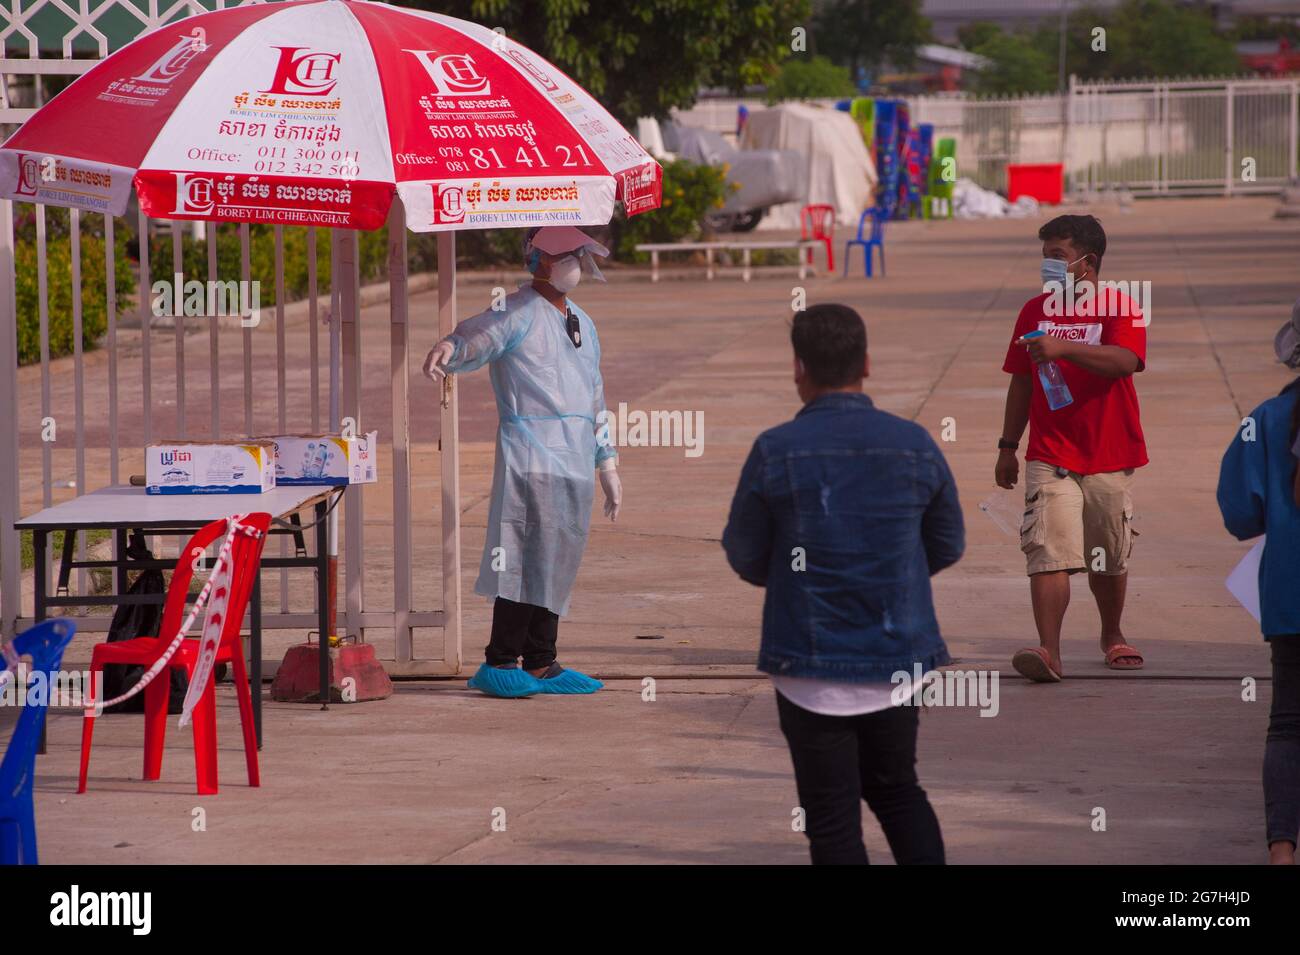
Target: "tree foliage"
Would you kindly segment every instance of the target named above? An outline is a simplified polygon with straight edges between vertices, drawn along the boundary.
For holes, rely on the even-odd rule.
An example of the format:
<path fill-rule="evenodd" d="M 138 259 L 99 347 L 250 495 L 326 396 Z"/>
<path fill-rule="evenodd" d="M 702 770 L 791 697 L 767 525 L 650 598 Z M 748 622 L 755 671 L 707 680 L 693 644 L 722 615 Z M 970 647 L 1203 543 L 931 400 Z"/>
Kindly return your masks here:
<path fill-rule="evenodd" d="M 785 100 L 840 97 L 851 96 L 855 90 L 848 68 L 834 64 L 825 56 L 794 56 L 787 60 L 767 87 L 767 100 L 769 104 Z"/>
<path fill-rule="evenodd" d="M 1066 34 L 1066 71 L 1084 79 L 1156 78 L 1187 75 L 1208 76 L 1237 73 L 1241 68 L 1232 37 L 1219 33 L 1205 8 L 1183 6 L 1170 0 L 1126 0 L 1115 8 L 1081 7 L 1068 14 Z M 1023 26 L 1009 33 L 988 22 L 969 24 L 958 33 L 964 48 L 989 58 L 994 63 L 975 80 L 979 92 L 1006 94 L 1056 90 L 1058 83 L 1059 25 L 1051 18 L 1032 29 Z"/>
<path fill-rule="evenodd" d="M 835 62 L 849 67 L 855 77 L 859 68 L 877 70 L 886 62 L 898 67 L 910 67 L 914 61 L 916 47 L 928 41 L 931 35 L 930 21 L 921 14 L 921 0 L 827 0 L 815 18 L 813 31 L 816 52 L 828 56 Z"/>
<path fill-rule="evenodd" d="M 507 35 L 555 63 L 601 102 L 625 126 L 641 115 L 664 117 L 674 107 L 690 107 L 701 87 L 721 87 L 738 91 L 745 86 L 767 81 L 791 50 L 792 31 L 807 21 L 810 0 L 517 0 L 409 0 L 410 5 L 477 22 L 492 28 L 503 27 Z"/>

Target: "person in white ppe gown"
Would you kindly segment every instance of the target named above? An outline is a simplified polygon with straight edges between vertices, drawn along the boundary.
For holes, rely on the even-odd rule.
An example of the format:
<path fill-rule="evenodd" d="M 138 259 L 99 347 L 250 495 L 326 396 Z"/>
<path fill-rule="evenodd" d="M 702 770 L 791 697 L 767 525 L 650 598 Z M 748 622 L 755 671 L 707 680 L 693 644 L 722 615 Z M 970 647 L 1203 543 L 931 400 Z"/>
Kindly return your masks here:
<path fill-rule="evenodd" d="M 497 306 L 465 320 L 431 350 L 423 368 L 431 379 L 488 367 L 499 413 L 494 472 L 485 546 L 474 591 L 495 600 L 491 636 L 482 666 L 468 684 L 494 696 L 527 696 L 536 693 L 593 693 L 602 683 L 557 663 L 558 619 L 567 613 L 571 591 L 587 541 L 597 473 L 605 496 L 604 514 L 615 520 L 622 501 L 615 448 L 608 442 L 599 340 L 592 319 L 567 296 L 586 274 L 603 281 L 592 257 L 609 251 L 579 230 L 568 226 L 531 229 L 524 240 L 525 264 L 534 277 Z"/>

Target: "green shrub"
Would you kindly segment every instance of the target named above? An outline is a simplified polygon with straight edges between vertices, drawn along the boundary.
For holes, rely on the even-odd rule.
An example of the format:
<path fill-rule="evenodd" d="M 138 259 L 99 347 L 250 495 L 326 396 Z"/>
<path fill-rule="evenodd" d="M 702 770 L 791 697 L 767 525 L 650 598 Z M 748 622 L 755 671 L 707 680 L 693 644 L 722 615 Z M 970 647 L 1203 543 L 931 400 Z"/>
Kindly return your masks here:
<path fill-rule="evenodd" d="M 827 56 L 816 55 L 810 58 L 802 56 L 792 56 L 783 63 L 774 77 L 767 85 L 765 100 L 769 106 L 782 101 L 822 98 L 852 97 L 856 91 L 848 67 L 835 65 Z"/>
<path fill-rule="evenodd" d="M 498 229 L 457 232 L 456 255 L 458 266 L 469 269 L 520 265 L 523 229 Z M 273 226 L 258 224 L 250 226 L 250 279 L 260 282 L 261 307 L 275 306 L 275 242 Z M 308 293 L 307 227 L 284 228 L 284 263 L 286 300 L 292 301 L 304 298 Z M 359 232 L 359 269 L 363 283 L 380 281 L 387 277 L 387 226 L 377 230 Z M 222 282 L 240 279 L 240 250 L 238 225 L 211 223 L 208 229 L 217 228 L 217 280 Z M 436 271 L 437 233 L 407 233 L 408 274 Z M 172 236 L 166 228 L 151 237 L 151 281 L 170 280 L 173 267 Z M 207 281 L 207 241 L 195 242 L 187 234 L 182 236 L 182 259 L 185 280 Z M 334 233 L 333 229 L 317 228 L 317 277 L 319 293 L 327 294 L 330 288 L 330 249 Z"/>
<path fill-rule="evenodd" d="M 275 246 L 274 226 L 254 223 L 249 227 L 250 279 L 260 283 L 260 306 L 267 307 L 276 305 Z M 290 302 L 304 298 L 308 294 L 307 227 L 285 227 L 283 231 L 283 257 L 286 300 Z M 208 223 L 209 230 L 216 230 L 217 258 L 216 282 L 237 281 L 241 278 L 241 256 L 238 224 Z M 363 283 L 377 280 L 387 274 L 387 227 L 375 231 L 358 233 L 359 269 Z M 169 227 L 153 233 L 150 242 L 150 282 L 171 281 L 174 269 L 172 236 Z M 182 256 L 183 281 L 208 281 L 207 240 L 194 241 L 187 229 L 182 236 Z M 334 229 L 317 228 L 317 281 L 320 294 L 328 294 L 331 276 L 330 250 Z"/>
<path fill-rule="evenodd" d="M 526 229 L 459 230 L 456 234 L 456 257 L 458 268 L 479 269 L 522 266 L 522 242 Z M 409 233 L 408 238 L 408 269 L 410 273 L 437 271 L 437 233 Z"/>
<path fill-rule="evenodd" d="M 694 163 L 684 160 L 676 160 L 663 165 L 661 208 L 629 218 L 620 210 L 613 223 L 615 256 L 622 261 L 647 261 L 648 255 L 634 251 L 637 244 L 698 240 L 703 230 L 703 219 L 706 214 L 724 206 L 728 193 L 737 187 L 726 182 L 726 167 Z"/>
<path fill-rule="evenodd" d="M 67 210 L 50 207 L 46 211 L 47 314 L 50 358 L 66 355 L 74 351 L 72 307 L 70 217 Z M 26 214 L 17 215 L 15 225 L 15 264 L 18 354 L 19 364 L 30 364 L 40 360 L 40 334 L 38 268 L 34 210 L 27 206 Z M 107 329 L 107 306 L 104 241 L 101 216 L 84 215 L 80 231 L 81 260 L 82 347 L 92 350 Z M 136 272 L 126 253 L 127 236 L 125 228 L 115 228 L 115 279 L 119 313 L 128 305 L 136 287 Z"/>

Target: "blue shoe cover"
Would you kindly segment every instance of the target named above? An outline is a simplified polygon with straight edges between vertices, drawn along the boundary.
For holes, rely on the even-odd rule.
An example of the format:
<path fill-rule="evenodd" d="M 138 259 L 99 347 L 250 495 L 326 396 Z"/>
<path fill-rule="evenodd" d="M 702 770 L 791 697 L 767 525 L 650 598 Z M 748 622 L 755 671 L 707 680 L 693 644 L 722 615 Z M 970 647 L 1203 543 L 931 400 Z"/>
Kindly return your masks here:
<path fill-rule="evenodd" d="M 530 696 L 543 691 L 541 681 L 526 671 L 518 668 L 501 669 L 484 663 L 467 683 L 468 687 L 475 688 L 488 695 L 504 698 L 517 698 Z"/>
<path fill-rule="evenodd" d="M 574 670 L 564 669 L 559 674 L 542 678 L 537 681 L 540 685 L 537 692 L 553 694 L 591 694 L 603 688 L 604 684 L 598 680 Z"/>

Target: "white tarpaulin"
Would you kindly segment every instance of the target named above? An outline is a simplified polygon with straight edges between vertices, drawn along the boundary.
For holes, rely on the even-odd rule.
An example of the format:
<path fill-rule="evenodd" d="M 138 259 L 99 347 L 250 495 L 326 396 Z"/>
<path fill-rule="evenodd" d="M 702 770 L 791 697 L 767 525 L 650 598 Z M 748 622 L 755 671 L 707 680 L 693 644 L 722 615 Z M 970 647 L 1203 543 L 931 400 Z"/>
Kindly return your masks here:
<path fill-rule="evenodd" d="M 790 102 L 769 109 L 750 112 L 741 143 L 747 149 L 785 149 L 800 152 L 806 157 L 808 166 L 807 193 L 802 201 L 773 206 L 759 225 L 759 229 L 798 228 L 800 208 L 805 204 L 827 203 L 836 207 L 838 224 L 856 226 L 863 211 L 875 202 L 874 192 L 877 180 L 875 166 L 856 124 L 847 112 Z"/>
<path fill-rule="evenodd" d="M 958 219 L 1003 218 L 1020 218 L 1037 216 L 1041 210 L 1038 201 L 1031 196 L 1021 195 L 1014 203 L 1010 203 L 998 193 L 981 188 L 970 179 L 962 178 L 955 182 L 953 192 L 953 216 Z"/>

